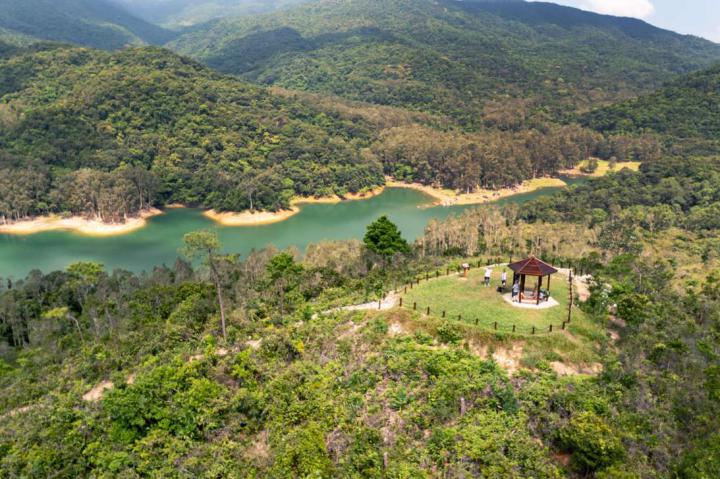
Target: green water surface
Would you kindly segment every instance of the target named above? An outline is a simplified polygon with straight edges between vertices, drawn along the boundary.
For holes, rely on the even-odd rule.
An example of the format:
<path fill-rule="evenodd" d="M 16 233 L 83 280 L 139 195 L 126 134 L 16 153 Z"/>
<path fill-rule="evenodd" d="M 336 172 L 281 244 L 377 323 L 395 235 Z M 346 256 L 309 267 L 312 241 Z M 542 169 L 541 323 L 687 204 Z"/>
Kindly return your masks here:
<path fill-rule="evenodd" d="M 172 265 L 177 258 L 184 234 L 190 231 L 209 228 L 217 230 L 224 248 L 228 252 L 244 255 L 254 249 L 261 249 L 269 245 L 284 248 L 295 245 L 302 253 L 308 244 L 324 240 L 362 238 L 367 225 L 381 215 L 386 215 L 398 225 L 406 238 L 411 241 L 420 236 L 429 220 L 433 218 L 441 219 L 469 208 L 482 208 L 482 205 L 440 207 L 428 207 L 432 200 L 424 194 L 414 190 L 401 188 L 388 188 L 381 194 L 368 200 L 344 202 L 337 204 L 316 204 L 304 205 L 299 213 L 282 222 L 262 226 L 230 227 L 219 226 L 203 216 L 199 209 L 169 209 L 162 215 L 151 218 L 146 227 L 125 235 L 106 237 L 91 237 L 64 231 L 54 231 L 21 236 L 0 235 L 0 278 L 21 278 L 34 268 L 46 272 L 63 269 L 75 261 L 96 261 L 104 264 L 107 270 L 118 268 L 139 272 L 161 264 Z M 545 188 L 531 193 L 515 195 L 499 201 L 494 204 L 512 202 L 520 203 L 556 192 L 559 188 Z"/>

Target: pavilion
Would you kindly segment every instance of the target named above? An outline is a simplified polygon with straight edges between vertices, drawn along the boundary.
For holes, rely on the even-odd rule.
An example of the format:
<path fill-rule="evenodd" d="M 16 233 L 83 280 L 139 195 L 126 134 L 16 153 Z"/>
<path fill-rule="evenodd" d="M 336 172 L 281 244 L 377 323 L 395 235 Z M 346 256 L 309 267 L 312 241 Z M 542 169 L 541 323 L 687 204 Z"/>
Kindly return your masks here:
<path fill-rule="evenodd" d="M 513 285 L 519 280 L 520 284 L 519 297 L 520 304 L 526 296 L 534 300 L 537 306 L 540 302 L 540 293 L 545 276 L 547 279 L 547 289 L 549 297 L 550 283 L 550 279 L 551 275 L 557 273 L 558 270 L 534 256 L 530 256 L 529 258 L 507 265 L 513 272 Z M 527 276 L 537 277 L 537 285 L 530 295 L 526 294 L 525 284 Z"/>

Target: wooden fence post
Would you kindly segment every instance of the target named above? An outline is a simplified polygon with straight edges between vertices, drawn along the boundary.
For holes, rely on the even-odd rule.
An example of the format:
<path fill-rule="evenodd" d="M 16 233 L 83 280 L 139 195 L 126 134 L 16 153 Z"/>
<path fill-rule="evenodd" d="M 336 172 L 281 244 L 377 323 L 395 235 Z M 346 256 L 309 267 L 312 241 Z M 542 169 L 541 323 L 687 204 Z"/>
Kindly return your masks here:
<path fill-rule="evenodd" d="M 478 325 L 479 324 L 479 320 L 477 317 L 475 320 L 475 325 Z"/>
<path fill-rule="evenodd" d="M 462 319 L 460 313 L 458 316 L 458 321 L 461 321 Z"/>
<path fill-rule="evenodd" d="M 399 306 L 402 307 L 403 305 L 403 299 L 401 296 L 399 299 Z"/>
<path fill-rule="evenodd" d="M 417 310 L 417 303 L 415 302 L 413 302 L 413 310 Z"/>
<path fill-rule="evenodd" d="M 427 313 L 425 314 L 430 315 L 430 308 L 428 305 L 427 309 Z"/>
<path fill-rule="evenodd" d="M 446 311 L 443 310 L 442 313 L 442 318 L 445 318 L 446 316 Z"/>
<path fill-rule="evenodd" d="M 532 329 L 532 333 L 534 336 L 535 332 L 535 326 L 533 326 Z"/>
<path fill-rule="evenodd" d="M 378 303 L 378 310 L 381 310 L 382 308 L 382 300 L 379 300 Z"/>
<path fill-rule="evenodd" d="M 513 323 L 512 328 L 512 332 L 515 333 L 516 331 L 516 327 Z"/>
<path fill-rule="evenodd" d="M 549 326 L 549 331 L 547 332 L 552 333 L 553 329 L 553 325 L 551 323 Z"/>
<path fill-rule="evenodd" d="M 573 292 L 573 279 L 572 268 L 569 273 L 569 289 L 568 312 L 568 316 L 567 323 L 571 323 L 572 309 L 574 297 Z"/>
<path fill-rule="evenodd" d="M 498 325 L 496 320 L 494 323 L 494 330 L 497 330 L 498 329 Z"/>

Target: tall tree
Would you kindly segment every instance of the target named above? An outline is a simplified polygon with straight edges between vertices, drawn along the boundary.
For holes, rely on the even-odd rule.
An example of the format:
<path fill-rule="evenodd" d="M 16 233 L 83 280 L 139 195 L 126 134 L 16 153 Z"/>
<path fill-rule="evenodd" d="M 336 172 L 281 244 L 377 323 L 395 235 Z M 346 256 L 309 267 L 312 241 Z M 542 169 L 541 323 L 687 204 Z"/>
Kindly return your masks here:
<path fill-rule="evenodd" d="M 218 258 L 221 247 L 219 239 L 216 232 L 207 230 L 200 230 L 184 234 L 184 246 L 180 252 L 191 260 L 201 259 L 209 268 L 216 290 L 220 310 L 221 320 L 221 328 L 224 341 L 227 341 L 226 320 L 222 285 L 218 265 Z"/>
<path fill-rule="evenodd" d="M 292 255 L 286 252 L 283 252 L 271 259 L 266 267 L 269 278 L 271 282 L 275 287 L 279 293 L 280 305 L 280 311 L 281 315 L 285 315 L 285 295 L 288 290 L 297 285 L 299 276 L 303 269 L 302 265 L 296 263 Z"/>
<path fill-rule="evenodd" d="M 385 216 L 382 216 L 367 227 L 367 231 L 364 239 L 364 243 L 369 250 L 383 257 L 384 261 L 398 253 L 410 253 L 410 248 L 407 242 L 402 236 L 398 227 Z"/>

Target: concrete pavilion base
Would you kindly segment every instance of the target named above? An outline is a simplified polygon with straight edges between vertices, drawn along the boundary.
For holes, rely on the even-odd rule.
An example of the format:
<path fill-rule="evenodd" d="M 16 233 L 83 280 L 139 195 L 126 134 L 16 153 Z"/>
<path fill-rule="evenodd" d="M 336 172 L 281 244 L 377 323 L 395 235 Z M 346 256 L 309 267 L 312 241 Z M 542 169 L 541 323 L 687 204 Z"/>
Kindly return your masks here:
<path fill-rule="evenodd" d="M 518 308 L 529 309 L 534 309 L 538 310 L 543 309 L 549 309 L 555 307 L 560 305 L 552 296 L 546 301 L 541 301 L 537 306 L 535 301 L 525 300 L 524 302 L 520 303 L 512 301 L 511 293 L 506 293 L 508 294 L 503 295 L 503 299 L 509 304 L 513 306 Z"/>

